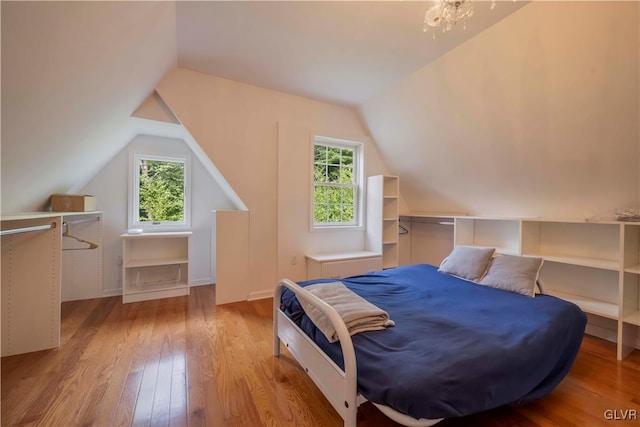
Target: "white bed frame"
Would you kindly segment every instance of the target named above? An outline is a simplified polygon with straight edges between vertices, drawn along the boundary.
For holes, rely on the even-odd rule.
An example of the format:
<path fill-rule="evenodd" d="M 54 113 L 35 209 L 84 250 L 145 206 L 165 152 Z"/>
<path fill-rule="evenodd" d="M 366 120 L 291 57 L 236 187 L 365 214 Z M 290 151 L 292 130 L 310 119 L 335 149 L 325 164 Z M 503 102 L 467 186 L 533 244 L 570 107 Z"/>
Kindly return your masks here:
<path fill-rule="evenodd" d="M 354 347 L 348 330 L 339 314 L 329 305 L 297 284 L 287 279 L 282 279 L 277 283 L 274 295 L 273 306 L 273 326 L 274 340 L 273 353 L 277 358 L 280 354 L 280 341 L 282 341 L 291 353 L 344 420 L 344 427 L 356 427 L 357 421 L 357 407 L 368 400 L 357 393 L 357 368 Z M 281 293 L 283 288 L 291 290 L 299 300 L 303 299 L 318 309 L 330 320 L 338 335 L 344 361 L 344 371 L 337 365 L 292 321 L 280 310 Z M 372 403 L 377 407 L 388 417 L 401 424 L 411 427 L 424 427 L 434 425 L 443 419 L 417 419 L 401 413 L 387 406 Z"/>

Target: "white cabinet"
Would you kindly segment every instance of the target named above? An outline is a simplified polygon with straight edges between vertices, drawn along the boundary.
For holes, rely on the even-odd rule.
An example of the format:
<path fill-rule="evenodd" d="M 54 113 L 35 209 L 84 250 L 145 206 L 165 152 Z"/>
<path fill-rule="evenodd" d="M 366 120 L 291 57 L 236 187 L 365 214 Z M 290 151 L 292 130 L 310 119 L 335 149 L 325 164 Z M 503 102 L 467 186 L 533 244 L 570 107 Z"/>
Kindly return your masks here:
<path fill-rule="evenodd" d="M 178 296 L 189 295 L 188 277 L 189 249 L 189 237 L 192 232 L 163 232 L 159 233 L 148 233 L 136 235 L 125 234 L 121 235 L 123 242 L 123 266 L 122 270 L 123 296 L 123 303 Z"/>
<path fill-rule="evenodd" d="M 376 175 L 368 178 L 367 187 L 366 233 L 366 249 L 370 251 L 382 254 L 382 268 L 398 267 L 399 263 L 399 178 L 395 176 Z"/>
<path fill-rule="evenodd" d="M 367 272 L 381 270 L 383 265 L 382 256 L 378 253 L 366 251 L 341 253 L 317 255 L 306 255 L 307 263 L 307 276 L 308 280 L 322 278 L 339 278 L 367 273 Z"/>

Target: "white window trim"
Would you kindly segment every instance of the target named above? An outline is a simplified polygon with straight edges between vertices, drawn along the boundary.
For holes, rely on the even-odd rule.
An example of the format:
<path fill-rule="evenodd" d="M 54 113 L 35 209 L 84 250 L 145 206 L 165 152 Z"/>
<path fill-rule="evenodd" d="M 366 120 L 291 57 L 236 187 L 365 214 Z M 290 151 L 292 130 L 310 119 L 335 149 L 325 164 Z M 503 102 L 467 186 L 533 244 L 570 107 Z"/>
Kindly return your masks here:
<path fill-rule="evenodd" d="M 309 174 L 310 184 L 309 222 L 310 226 L 310 231 L 314 232 L 323 231 L 353 231 L 364 230 L 364 196 L 365 192 L 364 167 L 364 145 L 362 142 L 315 135 L 311 135 L 310 164 L 311 169 Z M 319 225 L 314 224 L 314 185 L 313 170 L 315 161 L 314 154 L 314 147 L 316 143 L 339 148 L 345 147 L 354 149 L 354 175 L 358 180 L 357 184 L 355 214 L 356 219 L 355 223 L 346 224 L 334 223 Z"/>
<path fill-rule="evenodd" d="M 187 155 L 182 156 L 172 156 L 154 155 L 136 152 L 131 152 L 129 164 L 129 191 L 128 228 L 139 228 L 144 230 L 144 232 L 181 231 L 190 229 L 191 223 L 191 156 Z M 139 174 L 137 167 L 140 159 L 145 159 L 157 161 L 179 162 L 184 164 L 184 221 L 178 222 L 163 222 L 156 224 L 146 221 L 138 221 L 139 191 Z"/>

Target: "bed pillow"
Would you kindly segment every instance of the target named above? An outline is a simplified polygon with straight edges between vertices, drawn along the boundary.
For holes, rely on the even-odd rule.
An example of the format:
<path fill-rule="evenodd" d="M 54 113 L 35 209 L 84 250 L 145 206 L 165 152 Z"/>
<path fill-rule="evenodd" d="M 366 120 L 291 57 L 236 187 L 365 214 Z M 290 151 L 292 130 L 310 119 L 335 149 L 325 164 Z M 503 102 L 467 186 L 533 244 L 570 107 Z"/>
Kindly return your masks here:
<path fill-rule="evenodd" d="M 437 271 L 452 275 L 470 281 L 478 281 L 485 275 L 491 258 L 495 252 L 495 248 L 483 248 L 463 246 L 456 246 L 447 258 L 444 259 Z"/>
<path fill-rule="evenodd" d="M 491 259 L 486 275 L 477 283 L 482 285 L 532 297 L 534 297 L 535 286 L 543 263 L 543 259 L 536 257 L 527 257 L 507 255 L 502 255 Z"/>

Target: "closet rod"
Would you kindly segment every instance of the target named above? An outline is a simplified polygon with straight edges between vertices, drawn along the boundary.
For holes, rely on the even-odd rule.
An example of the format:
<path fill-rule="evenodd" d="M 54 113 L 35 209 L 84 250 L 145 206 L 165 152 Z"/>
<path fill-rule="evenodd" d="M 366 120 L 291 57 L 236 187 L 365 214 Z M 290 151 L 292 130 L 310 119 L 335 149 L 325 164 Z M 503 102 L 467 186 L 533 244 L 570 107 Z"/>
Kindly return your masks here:
<path fill-rule="evenodd" d="M 52 229 L 56 227 L 56 223 L 54 221 L 53 223 L 44 225 L 35 226 L 20 228 L 5 230 L 0 231 L 0 236 L 15 234 L 35 231 Z"/>
<path fill-rule="evenodd" d="M 76 220 L 65 220 L 64 223 L 66 223 L 70 225 L 74 225 L 83 223 L 90 222 L 100 221 L 100 217 L 99 216 L 95 218 Z"/>

